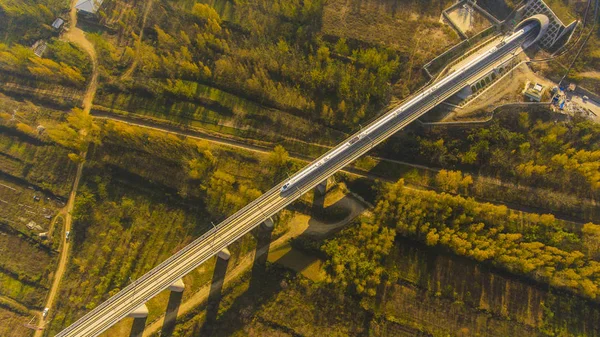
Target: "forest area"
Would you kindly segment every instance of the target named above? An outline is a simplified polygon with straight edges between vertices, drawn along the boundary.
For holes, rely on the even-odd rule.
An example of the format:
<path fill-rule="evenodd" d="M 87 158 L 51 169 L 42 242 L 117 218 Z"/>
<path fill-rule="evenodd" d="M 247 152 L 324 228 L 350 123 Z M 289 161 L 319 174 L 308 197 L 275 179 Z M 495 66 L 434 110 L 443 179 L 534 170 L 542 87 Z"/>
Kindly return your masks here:
<path fill-rule="evenodd" d="M 60 17 L 67 18 L 68 5 L 65 1 L 49 0 L 38 0 L 31 2 L 26 2 L 11 0 L 1 0 L 0 5 L 0 19 L 3 23 L 0 29 L 0 78 L 4 82 L 12 82 L 37 88 L 54 89 L 58 86 L 64 88 L 80 89 L 84 87 L 91 73 L 91 64 L 87 55 L 76 46 L 59 38 L 59 31 L 51 26 L 55 19 Z M 40 58 L 35 55 L 32 46 L 42 41 L 46 44 L 45 51 Z"/>
<path fill-rule="evenodd" d="M 551 209 L 572 215 L 588 221 L 598 216 L 587 213 L 580 209 L 570 207 L 565 199 L 551 197 L 552 193 L 571 195 L 580 200 L 598 200 L 600 189 L 600 128 L 598 124 L 585 118 L 575 118 L 569 121 L 563 120 L 546 110 L 524 112 L 514 108 L 507 108 L 498 112 L 490 124 L 480 127 L 442 127 L 427 128 L 413 126 L 400 133 L 395 143 L 386 145 L 381 155 L 403 158 L 435 167 L 459 170 L 465 172 L 489 177 L 519 186 L 525 186 L 542 190 L 552 199 L 554 204 Z"/>
<path fill-rule="evenodd" d="M 77 166 L 84 165 L 73 215 L 70 259 L 44 334 L 53 335 L 278 183 L 332 146 L 417 90 L 428 81 L 422 66 L 461 39 L 438 15 L 454 2 L 447 0 L 199 0 L 105 0 L 95 19 L 80 18 L 79 24 L 98 55 L 98 85 L 90 115 L 79 104 L 92 76 L 93 64 L 87 52 L 61 38 L 51 23 L 59 17 L 69 21 L 68 3 L 56 0 L 0 0 L 0 219 L 0 320 L 20 328 L 0 327 L 0 335 L 27 336 L 23 321 L 41 311 L 52 280 L 64 224 L 64 203 L 71 190 Z M 172 336 L 195 336 L 209 331 L 218 336 L 328 336 L 600 336 L 600 210 L 600 126 L 584 118 L 558 116 L 545 109 L 509 109 L 498 111 L 487 124 L 467 127 L 411 125 L 352 165 L 351 170 L 334 176 L 346 197 L 359 199 L 369 210 L 323 239 L 302 235 L 285 242 L 316 263 L 323 279 L 316 282 L 282 263 L 263 262 L 264 275 L 255 273 L 258 262 L 224 285 L 221 304 L 204 301 L 178 317 Z M 294 230 L 299 215 L 318 221 L 352 212 L 341 208 L 319 209 L 317 192 L 307 194 L 276 217 L 272 241 Z M 207 135 L 268 149 L 267 153 L 109 120 L 109 116 L 124 116 L 169 127 L 202 131 Z M 570 76 L 595 89 L 599 34 L 592 34 Z M 216 257 L 186 276 L 183 301 L 189 301 L 214 280 Z M 260 248 L 258 228 L 231 245 L 230 272 Z M 150 324 L 162 317 L 170 295 L 163 293 L 148 301 Z M 495 12 L 510 13 L 519 1 L 481 1 L 477 3 Z M 566 18 L 582 11 L 551 0 Z M 47 241 L 28 227 L 32 221 L 51 233 Z M 48 45 L 42 57 L 35 56 L 32 46 L 42 39 Z M 108 332 L 120 337 L 127 320 Z"/>
<path fill-rule="evenodd" d="M 120 123 L 107 122 L 102 125 L 98 143 L 91 148 L 86 164 L 85 179 L 79 191 L 74 212 L 74 254 L 64 285 L 61 289 L 59 305 L 48 331 L 55 332 L 118 291 L 129 283 L 211 228 L 210 221 L 218 222 L 260 195 L 262 189 L 270 187 L 292 165 L 282 147 L 260 158 L 242 151 L 216 146 L 205 141 L 181 138 Z M 192 291 L 210 279 L 211 269 L 204 268 L 187 276 L 186 283 L 194 284 Z M 252 237 L 246 237 L 229 247 L 235 260 L 253 247 Z M 153 305 L 160 306 L 162 300 L 158 301 Z M 131 161 L 139 164 L 131 167 Z"/>
<path fill-rule="evenodd" d="M 306 136 L 301 132 L 305 125 L 317 122 L 327 135 L 309 134 L 310 141 L 328 143 L 339 139 L 329 137 L 339 131 L 346 132 L 354 130 L 357 124 L 370 120 L 395 97 L 403 98 L 425 81 L 418 67 L 449 42 L 428 46 L 428 54 L 411 50 L 398 50 L 379 44 L 365 42 L 349 37 L 328 35 L 321 30 L 321 21 L 327 19 L 323 14 L 325 3 L 318 1 L 235 2 L 217 1 L 205 3 L 154 1 L 152 5 L 152 14 L 144 20 L 136 13 L 144 11 L 141 4 L 134 5 L 122 15 L 116 16 L 123 3 L 106 1 L 101 22 L 117 30 L 116 34 L 90 34 L 90 39 L 97 48 L 100 59 L 100 75 L 103 82 L 96 103 L 99 108 L 116 112 L 125 111 L 186 123 L 228 124 L 233 121 L 238 133 L 251 128 L 273 133 L 279 124 L 289 130 L 288 135 L 299 140 Z M 423 13 L 429 29 L 454 39 L 450 32 L 430 18 L 429 13 Z M 248 102 L 269 110 L 263 112 L 239 111 L 248 107 Z M 400 78 L 409 73 L 415 74 L 412 80 L 398 82 Z M 233 95 L 231 103 L 218 99 L 226 95 Z M 409 36 L 406 43 L 416 37 Z M 139 27 L 141 20 L 146 26 Z M 419 7 L 419 1 L 412 5 Z"/>
<path fill-rule="evenodd" d="M 42 38 L 47 38 L 53 35 L 51 24 L 55 17 L 65 13 L 68 9 L 68 3 L 58 0 L 38 0 L 26 2 L 15 0 L 2 0 L 0 3 L 0 17 L 4 24 L 0 28 L 0 40 L 9 43 L 26 43 L 33 42 Z"/>
<path fill-rule="evenodd" d="M 318 283 L 277 264 L 266 265 L 267 277 L 260 283 L 253 282 L 254 275 L 246 274 L 224 289 L 218 316 L 210 322 L 203 311 L 210 310 L 210 303 L 205 303 L 178 319 L 173 335 L 192 336 L 208 331 L 217 336 L 242 335 L 295 335 L 318 336 L 324 333 L 332 335 L 413 336 L 598 336 L 600 312 L 597 305 L 598 287 L 598 238 L 600 226 L 590 223 L 583 225 L 556 219 L 552 215 L 522 212 L 460 196 L 407 188 L 401 180 L 394 184 L 384 183 L 378 184 L 375 208 L 355 220 L 353 224 L 323 242 L 303 236 L 292 240 L 292 246 L 321 260 L 326 277 Z M 439 182 L 447 181 L 447 173 L 441 173 Z"/>
<path fill-rule="evenodd" d="M 323 246 L 324 251 L 330 258 L 331 282 L 337 286 L 348 287 L 359 294 L 374 295 L 385 269 L 368 261 L 381 261 L 390 251 L 396 235 L 410 238 L 434 247 L 440 246 L 456 254 L 506 269 L 512 273 L 526 276 L 560 289 L 564 289 L 593 300 L 599 296 L 598 279 L 600 268 L 598 262 L 600 226 L 590 223 L 578 226 L 558 220 L 552 215 L 514 212 L 505 207 L 477 202 L 470 198 L 429 191 L 413 191 L 404 188 L 404 183 L 401 179 L 398 183 L 383 188 L 378 202 L 375 207 L 372 222 L 362 222 L 359 227 L 349 230 L 347 234 Z M 362 254 L 346 254 L 349 248 L 367 250 Z"/>
<path fill-rule="evenodd" d="M 389 97 L 389 81 L 396 75 L 399 62 L 392 53 L 372 48 L 350 48 L 344 38 L 333 44 L 327 43 L 315 35 L 322 4 L 318 1 L 272 4 L 260 3 L 236 6 L 236 15 L 245 16 L 245 20 L 233 23 L 225 20 L 210 6 L 198 3 L 189 8 L 155 4 L 163 15 L 154 17 L 152 29 L 140 43 L 137 55 L 130 45 L 122 53 L 100 35 L 93 38 L 101 54 L 102 75 L 107 79 L 118 77 L 138 56 L 138 65 L 133 76 L 148 81 L 133 81 L 106 86 L 106 90 L 133 90 L 155 97 L 166 97 L 194 102 L 196 94 L 197 82 L 205 83 L 276 109 L 291 111 L 310 119 L 319 119 L 329 125 L 349 125 L 363 119 L 367 110 L 373 111 L 384 104 Z M 127 32 L 122 32 L 123 39 L 127 39 Z M 360 111 L 350 116 L 352 111 Z M 274 18 L 282 18 L 274 22 Z"/>

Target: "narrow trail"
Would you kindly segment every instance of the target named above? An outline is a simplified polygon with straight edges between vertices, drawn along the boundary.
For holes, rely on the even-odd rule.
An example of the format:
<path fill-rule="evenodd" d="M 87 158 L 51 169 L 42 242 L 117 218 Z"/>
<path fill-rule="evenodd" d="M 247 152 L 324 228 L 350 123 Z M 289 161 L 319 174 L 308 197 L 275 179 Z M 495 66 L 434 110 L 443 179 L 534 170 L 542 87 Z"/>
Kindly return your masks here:
<path fill-rule="evenodd" d="M 266 154 L 271 152 L 273 148 L 262 145 L 250 144 L 238 138 L 232 138 L 220 136 L 211 132 L 204 132 L 192 129 L 184 128 L 172 125 L 162 124 L 153 121 L 145 120 L 130 116 L 119 115 L 107 112 L 100 112 L 94 111 L 92 114 L 95 118 L 115 121 L 131 125 L 173 134 L 199 139 L 207 140 L 211 142 L 228 146 Z M 437 172 L 441 169 L 423 165 L 392 159 L 373 156 L 369 156 L 376 160 L 393 163 L 435 172 Z M 311 162 L 315 157 L 299 153 L 289 153 L 292 157 L 299 160 Z M 326 145 L 318 145 L 324 148 L 324 151 L 333 147 Z"/>
<path fill-rule="evenodd" d="M 188 129 L 183 129 L 169 125 L 161 125 L 155 122 L 140 120 L 126 116 L 104 114 L 102 115 L 94 115 L 95 118 L 100 119 L 110 120 L 148 129 L 186 137 L 193 139 L 205 140 L 212 143 L 262 154 L 267 154 L 271 152 L 272 148 L 251 144 L 247 144 L 242 141 Z M 551 209 L 535 208 L 528 206 L 499 200 L 495 200 L 480 196 L 472 196 L 477 202 L 487 202 L 496 205 L 503 205 L 513 210 L 532 213 L 552 213 L 558 219 L 568 221 L 579 224 L 585 223 L 586 221 L 555 213 Z M 379 180 L 389 182 L 396 182 L 396 180 L 378 174 L 374 174 L 364 170 L 355 168 L 351 166 L 347 166 L 339 171 L 349 174 L 373 180 Z M 375 157 L 371 157 L 377 160 L 388 162 L 429 171 L 435 173 L 439 172 L 440 168 L 432 167 L 387 158 Z M 483 183 L 495 186 L 502 186 L 514 188 L 519 187 L 513 183 L 493 178 L 471 174 L 474 179 L 481 179 Z M 289 154 L 290 158 L 308 163 L 312 162 L 316 158 L 305 155 L 291 152 Z M 433 190 L 430 186 L 413 184 L 412 187 L 405 185 L 406 188 L 417 190 Z"/>
<path fill-rule="evenodd" d="M 77 0 L 73 0 L 71 4 L 70 19 L 70 26 L 68 31 L 62 35 L 62 38 L 79 46 L 89 54 L 92 62 L 92 71 L 91 78 L 84 96 L 83 103 L 83 107 L 85 112 L 89 113 L 91 109 L 93 100 L 97 89 L 98 67 L 97 55 L 93 44 L 86 38 L 85 34 L 81 29 L 77 27 L 77 12 L 75 8 Z"/>
<path fill-rule="evenodd" d="M 64 207 L 60 209 L 58 213 L 51 222 L 51 223 L 48 230 L 48 236 L 51 237 L 52 237 L 55 225 L 59 218 L 62 218 L 64 223 L 64 217 L 66 209 L 66 207 Z"/>
<path fill-rule="evenodd" d="M 67 206 L 61 210 L 60 214 L 55 219 L 61 216 L 65 215 L 65 225 L 61 237 L 60 253 L 58 265 L 54 275 L 53 282 L 44 307 L 51 309 L 55 301 L 56 295 L 59 289 L 60 283 L 64 274 L 68 260 L 70 241 L 66 239 L 66 232 L 71 231 L 72 217 L 76 192 L 78 187 L 83 167 L 83 163 L 78 165 L 76 177 L 68 201 Z M 36 330 L 34 337 L 42 337 L 44 330 Z M 44 319 L 40 313 L 40 326 L 44 326 Z"/>
<path fill-rule="evenodd" d="M 45 308 L 50 308 L 50 317 L 52 314 L 51 310 L 55 301 L 59 288 L 62 279 L 67 266 L 69 255 L 70 242 L 66 238 L 66 232 L 71 231 L 72 225 L 72 214 L 74 207 L 76 194 L 80 181 L 83 169 L 83 161 L 77 165 L 77 170 L 73 185 L 66 207 L 61 210 L 61 214 L 64 214 L 64 224 L 59 261 L 54 276 L 52 285 L 47 297 Z M 77 0 L 71 1 L 70 20 L 70 28 L 62 37 L 68 41 L 77 45 L 88 53 L 92 62 L 92 74 L 82 102 L 84 111 L 89 114 L 97 88 L 98 70 L 98 65 L 96 52 L 92 43 L 86 38 L 84 33 L 81 29 L 77 27 L 77 12 L 75 8 Z M 44 330 L 37 330 L 33 337 L 42 337 L 44 334 Z M 40 326 L 44 326 L 44 319 L 40 313 Z M 80 154 L 82 158 L 86 158 L 86 151 Z"/>
<path fill-rule="evenodd" d="M 140 58 L 140 51 L 143 37 L 144 29 L 146 25 L 147 17 L 153 3 L 153 0 L 148 0 L 146 4 L 143 16 L 142 23 L 136 44 L 135 58 L 130 66 L 123 74 L 120 79 L 123 80 L 130 78 L 136 68 Z"/>

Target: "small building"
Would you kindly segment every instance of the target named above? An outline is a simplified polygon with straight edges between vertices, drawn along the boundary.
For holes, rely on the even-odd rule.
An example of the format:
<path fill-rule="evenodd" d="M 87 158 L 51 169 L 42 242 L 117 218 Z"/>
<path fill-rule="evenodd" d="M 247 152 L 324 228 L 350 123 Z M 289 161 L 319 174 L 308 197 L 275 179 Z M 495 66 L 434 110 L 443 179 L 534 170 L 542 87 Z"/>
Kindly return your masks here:
<path fill-rule="evenodd" d="M 44 229 L 36 223 L 35 221 L 31 221 L 25 226 L 31 230 L 35 230 L 40 231 Z"/>
<path fill-rule="evenodd" d="M 47 46 L 46 42 L 42 40 L 37 40 L 32 46 L 32 50 L 33 50 L 35 55 L 39 57 L 42 57 L 47 47 Z"/>
<path fill-rule="evenodd" d="M 90 17 L 94 17 L 101 6 L 104 0 L 78 0 L 76 5 L 75 6 L 77 12 Z"/>
<path fill-rule="evenodd" d="M 523 94 L 532 101 L 539 102 L 542 100 L 543 93 L 545 92 L 546 88 L 546 87 L 538 83 L 532 84 L 532 83 L 528 81 L 525 86 L 524 91 L 523 89 Z"/>
<path fill-rule="evenodd" d="M 59 30 L 62 26 L 64 24 L 64 20 L 60 18 L 58 18 L 52 23 L 52 27 L 57 30 Z"/>

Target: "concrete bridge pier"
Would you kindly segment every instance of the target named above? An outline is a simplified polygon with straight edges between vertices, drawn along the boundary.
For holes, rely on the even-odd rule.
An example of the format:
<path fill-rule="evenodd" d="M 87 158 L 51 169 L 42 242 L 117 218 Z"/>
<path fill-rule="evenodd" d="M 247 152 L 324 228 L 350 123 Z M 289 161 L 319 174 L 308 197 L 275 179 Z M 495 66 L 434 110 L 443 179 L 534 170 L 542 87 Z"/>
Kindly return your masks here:
<path fill-rule="evenodd" d="M 273 230 L 274 226 L 274 221 L 273 217 L 269 217 L 261 224 L 261 228 L 265 230 L 269 231 Z"/>
<path fill-rule="evenodd" d="M 130 337 L 142 337 L 146 324 L 148 314 L 148 310 L 147 305 L 143 304 L 137 308 L 128 315 L 128 317 L 133 317 L 134 319 L 130 333 Z"/>
<path fill-rule="evenodd" d="M 185 288 L 185 283 L 184 285 L 183 279 L 180 279 L 171 284 L 168 289 L 173 292 L 183 292 Z"/>
<path fill-rule="evenodd" d="M 161 331 L 161 336 L 171 336 L 175 328 L 176 320 L 181 302 L 182 302 L 183 292 L 185 288 L 185 285 L 182 279 L 179 279 L 167 288 L 171 291 L 169 298 Z"/>
<path fill-rule="evenodd" d="M 138 318 L 134 318 L 134 319 L 130 333 L 129 337 L 142 337 L 145 329 L 147 317 L 136 317 Z"/>
<path fill-rule="evenodd" d="M 227 248 L 217 253 L 218 258 L 215 261 L 215 265 L 207 302 L 205 321 L 201 329 L 200 336 L 208 336 L 213 335 L 211 330 L 213 325 L 216 321 L 222 297 L 222 291 L 231 254 Z"/>
<path fill-rule="evenodd" d="M 221 259 L 227 261 L 230 259 L 231 255 L 230 251 L 226 248 L 223 249 L 217 253 L 217 256 Z"/>
<path fill-rule="evenodd" d="M 144 304 L 143 304 L 140 306 L 130 313 L 129 313 L 128 317 L 139 318 L 144 318 L 148 316 L 148 309 L 146 305 Z"/>
<path fill-rule="evenodd" d="M 336 184 L 335 180 L 333 176 L 331 176 L 316 186 L 316 190 L 319 194 L 323 196 L 324 195 Z"/>
<path fill-rule="evenodd" d="M 335 180 L 333 176 L 331 176 L 316 186 L 313 194 L 312 209 L 313 213 L 316 214 L 323 211 L 325 201 L 325 197 L 327 193 L 335 184 Z"/>

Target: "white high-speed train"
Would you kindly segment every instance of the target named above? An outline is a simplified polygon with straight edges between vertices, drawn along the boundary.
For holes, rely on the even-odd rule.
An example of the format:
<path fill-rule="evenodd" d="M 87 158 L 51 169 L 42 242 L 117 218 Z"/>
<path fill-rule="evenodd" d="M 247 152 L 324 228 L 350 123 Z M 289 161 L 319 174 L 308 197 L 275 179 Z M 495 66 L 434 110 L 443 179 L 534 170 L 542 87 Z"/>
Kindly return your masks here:
<path fill-rule="evenodd" d="M 430 95 L 441 87 L 464 75 L 469 69 L 507 45 L 531 33 L 535 24 L 532 23 L 515 32 L 510 36 L 506 38 L 488 51 L 480 55 L 468 63 L 460 69 L 452 73 L 439 82 L 424 90 L 418 95 L 370 125 L 343 144 L 333 149 L 318 161 L 306 167 L 288 179 L 281 188 L 281 193 L 290 191 L 293 186 L 303 179 L 319 169 L 326 163 L 344 152 L 359 142 L 369 137 L 371 133 L 391 121 L 401 113 L 412 107 Z"/>

